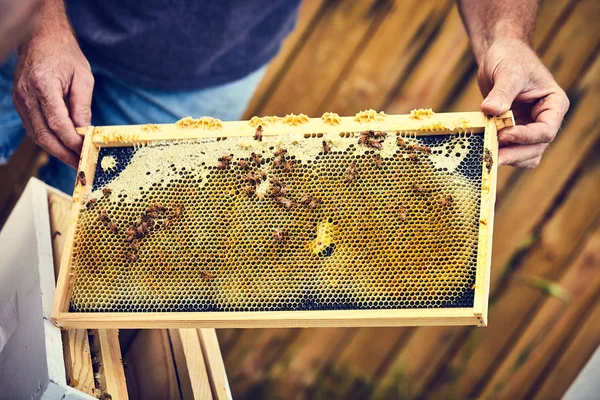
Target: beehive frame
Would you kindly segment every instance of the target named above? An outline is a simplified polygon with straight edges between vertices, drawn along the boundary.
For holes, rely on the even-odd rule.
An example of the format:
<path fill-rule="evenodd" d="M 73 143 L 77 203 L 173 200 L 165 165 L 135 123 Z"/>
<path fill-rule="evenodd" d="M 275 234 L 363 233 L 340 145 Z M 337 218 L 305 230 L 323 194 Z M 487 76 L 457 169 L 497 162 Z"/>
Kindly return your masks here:
<path fill-rule="evenodd" d="M 184 124 L 140 125 L 80 128 L 79 133 L 85 136 L 79 170 L 85 173 L 87 185 L 75 184 L 70 222 L 52 313 L 52 317 L 57 325 L 67 328 L 193 328 L 320 327 L 454 325 L 469 325 L 486 326 L 488 304 L 494 207 L 496 190 L 498 144 L 497 130 L 515 124 L 511 111 L 497 117 L 489 117 L 479 112 L 449 113 L 427 115 L 420 117 L 413 115 L 385 115 L 369 111 L 352 117 L 341 117 L 328 113 L 321 118 L 311 118 L 290 115 L 269 127 L 263 120 L 224 122 L 210 118 L 201 118 L 191 127 Z M 419 135 L 452 134 L 466 132 L 484 135 L 484 148 L 490 151 L 493 159 L 489 170 L 483 162 L 479 233 L 473 307 L 467 308 L 431 308 L 409 309 L 357 310 L 250 311 L 170 312 L 69 312 L 72 269 L 72 257 L 77 221 L 81 208 L 90 194 L 101 147 L 136 146 L 154 142 L 240 137 L 254 137 L 257 125 L 262 122 L 266 125 L 263 131 L 264 136 L 292 134 L 302 134 L 306 137 L 332 133 L 339 134 L 369 130 L 410 132 Z"/>

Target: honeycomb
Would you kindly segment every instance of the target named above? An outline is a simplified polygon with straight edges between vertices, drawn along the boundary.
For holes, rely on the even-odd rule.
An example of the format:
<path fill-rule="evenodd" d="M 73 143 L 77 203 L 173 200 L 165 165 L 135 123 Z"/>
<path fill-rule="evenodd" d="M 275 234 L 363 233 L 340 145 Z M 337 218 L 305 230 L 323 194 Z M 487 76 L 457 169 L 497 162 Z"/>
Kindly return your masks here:
<path fill-rule="evenodd" d="M 295 134 L 264 137 L 262 141 L 236 137 L 158 143 L 141 147 L 102 147 L 98 159 L 114 157 L 114 168 L 104 170 L 98 162 L 90 198 L 82 206 L 77 223 L 72 260 L 70 312 L 276 311 L 280 310 L 381 309 L 472 307 L 476 267 L 482 178 L 483 134 L 418 135 L 392 131 L 305 135 Z"/>

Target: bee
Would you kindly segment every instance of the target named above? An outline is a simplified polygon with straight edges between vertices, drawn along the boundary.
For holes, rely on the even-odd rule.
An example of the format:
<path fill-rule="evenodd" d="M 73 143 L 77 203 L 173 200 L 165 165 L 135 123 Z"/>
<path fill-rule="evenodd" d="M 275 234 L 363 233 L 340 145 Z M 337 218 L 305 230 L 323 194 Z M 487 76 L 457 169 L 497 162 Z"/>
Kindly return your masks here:
<path fill-rule="evenodd" d="M 239 167 L 244 170 L 249 170 L 251 168 L 249 162 L 246 160 L 240 160 L 239 163 Z"/>
<path fill-rule="evenodd" d="M 255 192 L 255 188 L 252 186 L 246 186 L 244 190 L 248 197 L 251 197 Z"/>
<path fill-rule="evenodd" d="M 226 155 L 221 157 L 218 159 L 219 162 L 216 168 L 220 170 L 229 169 L 231 160 L 232 160 L 232 156 L 230 155 Z"/>
<path fill-rule="evenodd" d="M 407 152 L 412 153 L 417 149 L 417 145 L 415 144 L 406 144 L 405 147 L 404 147 Z"/>
<path fill-rule="evenodd" d="M 273 159 L 273 163 L 274 167 L 279 168 L 283 166 L 283 160 L 281 156 L 275 156 Z"/>
<path fill-rule="evenodd" d="M 316 209 L 318 206 L 318 205 L 322 203 L 322 200 L 319 198 L 315 197 L 314 196 L 310 202 L 309 201 L 308 207 L 312 209 Z"/>
<path fill-rule="evenodd" d="M 313 196 L 305 193 L 305 194 L 302 195 L 300 201 L 298 201 L 302 204 L 306 205 L 310 204 L 313 199 Z"/>
<path fill-rule="evenodd" d="M 262 155 L 258 154 L 257 154 L 253 152 L 251 155 L 251 160 L 258 166 L 260 166 L 261 162 Z"/>
<path fill-rule="evenodd" d="M 245 180 L 251 183 L 251 184 L 255 184 L 256 182 L 256 178 L 254 173 L 252 172 L 248 172 L 246 175 Z"/>
<path fill-rule="evenodd" d="M 278 157 L 285 155 L 287 152 L 287 150 L 280 148 L 274 152 L 274 154 L 277 158 Z"/>
<path fill-rule="evenodd" d="M 387 133 L 382 131 L 370 131 L 370 136 L 376 139 L 384 139 L 387 135 Z"/>
<path fill-rule="evenodd" d="M 402 137 L 398 136 L 397 139 L 397 145 L 402 148 L 404 148 L 406 146 L 406 142 L 405 141 Z"/>
<path fill-rule="evenodd" d="M 154 209 L 159 212 L 162 213 L 163 213 L 167 212 L 167 208 L 160 203 L 155 203 L 154 205 Z"/>
<path fill-rule="evenodd" d="M 52 240 L 53 240 L 58 236 L 62 236 L 62 233 L 59 231 L 55 231 L 51 236 Z"/>
<path fill-rule="evenodd" d="M 286 184 L 281 182 L 276 178 L 274 178 L 272 184 L 273 188 L 272 189 L 272 196 L 275 197 L 280 196 L 284 196 L 288 193 L 288 189 Z"/>
<path fill-rule="evenodd" d="M 294 162 L 293 160 L 289 160 L 284 163 L 283 168 L 284 172 L 289 173 L 293 171 L 294 166 Z"/>
<path fill-rule="evenodd" d="M 416 148 L 419 151 L 425 154 L 431 154 L 431 149 L 428 147 L 424 145 L 417 145 Z"/>
<path fill-rule="evenodd" d="M 79 171 L 78 176 L 78 180 L 82 187 L 87 185 L 87 181 L 86 176 L 84 172 L 85 171 Z"/>
<path fill-rule="evenodd" d="M 258 172 L 258 176 L 257 181 L 260 182 L 265 181 L 267 178 L 267 174 L 266 172 L 261 170 L 261 171 Z"/>
<path fill-rule="evenodd" d="M 106 187 L 102 189 L 103 195 L 104 197 L 108 197 L 112 194 L 112 190 L 111 189 Z"/>
<path fill-rule="evenodd" d="M 109 224 L 109 228 L 113 233 L 114 234 L 118 234 L 119 230 L 118 226 L 114 222 L 110 222 Z"/>
<path fill-rule="evenodd" d="M 98 219 L 103 222 L 110 222 L 110 219 L 106 212 L 107 211 L 102 210 L 98 212 L 100 213 L 99 214 Z"/>
<path fill-rule="evenodd" d="M 140 248 L 139 240 L 135 239 L 131 241 L 130 248 L 132 252 L 138 252 Z"/>
<path fill-rule="evenodd" d="M 185 208 L 183 204 L 175 208 L 174 212 L 174 216 L 177 218 L 181 216 L 185 210 Z"/>
<path fill-rule="evenodd" d="M 403 221 L 405 221 L 407 218 L 407 210 L 405 206 L 403 205 L 401 205 L 400 208 L 400 216 Z"/>
<path fill-rule="evenodd" d="M 367 145 L 367 143 L 369 139 L 370 138 L 366 135 L 361 134 L 360 138 L 359 136 L 358 144 L 363 145 Z"/>
<path fill-rule="evenodd" d="M 164 229 L 168 229 L 172 224 L 172 220 L 168 217 L 164 219 L 163 223 L 163 227 Z"/>
<path fill-rule="evenodd" d="M 454 203 L 454 199 L 452 195 L 449 195 L 445 197 L 440 201 L 440 205 L 443 207 L 444 207 L 455 204 Z"/>
<path fill-rule="evenodd" d="M 379 154 L 375 154 L 373 158 L 373 161 L 375 165 L 377 168 L 381 168 L 382 166 L 382 160 L 380 155 Z"/>
<path fill-rule="evenodd" d="M 382 148 L 382 142 L 379 140 L 372 138 L 368 138 L 366 144 L 369 147 L 374 148 L 378 150 L 381 150 Z"/>
<path fill-rule="evenodd" d="M 408 159 L 412 162 L 416 164 L 419 162 L 419 159 L 417 154 L 411 153 L 413 154 L 409 154 Z"/>
<path fill-rule="evenodd" d="M 202 270 L 201 273 L 202 278 L 206 281 L 209 281 L 214 278 L 213 277 L 210 273 L 205 270 Z"/>
<path fill-rule="evenodd" d="M 136 236 L 136 230 L 134 226 L 132 225 L 128 227 L 126 232 L 127 234 L 127 240 L 130 244 L 131 243 L 135 240 Z"/>
<path fill-rule="evenodd" d="M 357 172 L 356 167 L 354 163 L 352 163 L 348 168 L 346 171 L 345 176 L 345 182 L 348 183 L 355 181 L 357 177 Z"/>
<path fill-rule="evenodd" d="M 127 252 L 126 256 L 126 260 L 130 263 L 136 262 L 139 257 L 137 253 L 133 252 L 129 251 L 131 252 Z"/>
<path fill-rule="evenodd" d="M 425 194 L 426 192 L 426 190 L 422 185 L 413 183 L 412 187 L 414 191 L 415 191 L 420 194 Z"/>
<path fill-rule="evenodd" d="M 97 199 L 96 198 L 92 198 L 87 202 L 86 207 L 88 210 L 93 209 L 97 201 Z"/>
<path fill-rule="evenodd" d="M 282 242 L 287 236 L 287 232 L 284 231 L 284 230 L 277 228 L 273 230 L 273 240 L 275 240 L 277 242 Z"/>
<path fill-rule="evenodd" d="M 493 159 L 492 154 L 490 150 L 486 148 L 484 151 L 484 155 L 482 159 L 482 161 L 484 161 L 485 162 L 488 173 L 490 173 L 493 165 Z"/>
<path fill-rule="evenodd" d="M 263 129 L 261 125 L 259 125 L 255 131 L 254 140 L 262 141 L 263 133 Z"/>
<path fill-rule="evenodd" d="M 276 198 L 277 203 L 283 207 L 287 210 L 289 210 L 295 207 L 295 203 L 293 201 L 282 196 Z"/>
<path fill-rule="evenodd" d="M 324 139 L 322 143 L 323 147 L 323 151 L 325 155 L 326 154 L 330 153 L 331 149 L 327 142 Z"/>
<path fill-rule="evenodd" d="M 136 229 L 135 237 L 140 239 L 145 237 L 145 233 L 143 228 L 140 224 Z"/>

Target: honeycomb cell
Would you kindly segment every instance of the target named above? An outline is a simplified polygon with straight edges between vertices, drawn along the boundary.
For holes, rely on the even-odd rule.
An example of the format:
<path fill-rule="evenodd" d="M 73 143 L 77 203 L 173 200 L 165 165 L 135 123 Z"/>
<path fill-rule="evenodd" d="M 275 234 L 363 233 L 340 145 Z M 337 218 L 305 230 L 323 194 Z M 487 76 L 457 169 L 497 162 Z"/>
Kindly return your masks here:
<path fill-rule="evenodd" d="M 192 142 L 177 141 L 137 148 L 129 147 L 101 148 L 99 159 L 109 156 L 116 159 L 116 170 L 95 169 L 91 206 L 81 205 L 74 243 L 70 310 L 74 312 L 132 312 L 325 310 L 472 307 L 478 242 L 483 150 L 483 134 L 417 136 L 402 132 L 366 132 L 336 134 L 269 136 L 258 142 L 232 137 L 227 140 L 208 139 Z M 365 137 L 378 141 L 373 147 Z M 323 141 L 330 147 L 324 152 Z"/>

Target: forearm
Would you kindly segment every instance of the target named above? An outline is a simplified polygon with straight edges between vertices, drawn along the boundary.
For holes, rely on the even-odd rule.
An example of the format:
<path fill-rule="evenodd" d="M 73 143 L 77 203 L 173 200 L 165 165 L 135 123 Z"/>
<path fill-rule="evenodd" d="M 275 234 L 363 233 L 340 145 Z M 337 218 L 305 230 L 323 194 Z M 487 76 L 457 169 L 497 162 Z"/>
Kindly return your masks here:
<path fill-rule="evenodd" d="M 31 40 L 51 34 L 55 37 L 59 37 L 62 35 L 73 33 L 67 16 L 64 0 L 41 0 L 39 6 L 38 12 L 39 18 L 39 22 L 36 28 L 31 33 L 29 37 L 18 50 L 21 51 L 28 45 Z"/>
<path fill-rule="evenodd" d="M 457 0 L 460 13 L 471 41 L 471 45 L 478 64 L 480 64 L 486 51 L 495 41 L 505 39 L 517 39 L 526 43 L 531 44 L 538 9 L 540 0 Z"/>

